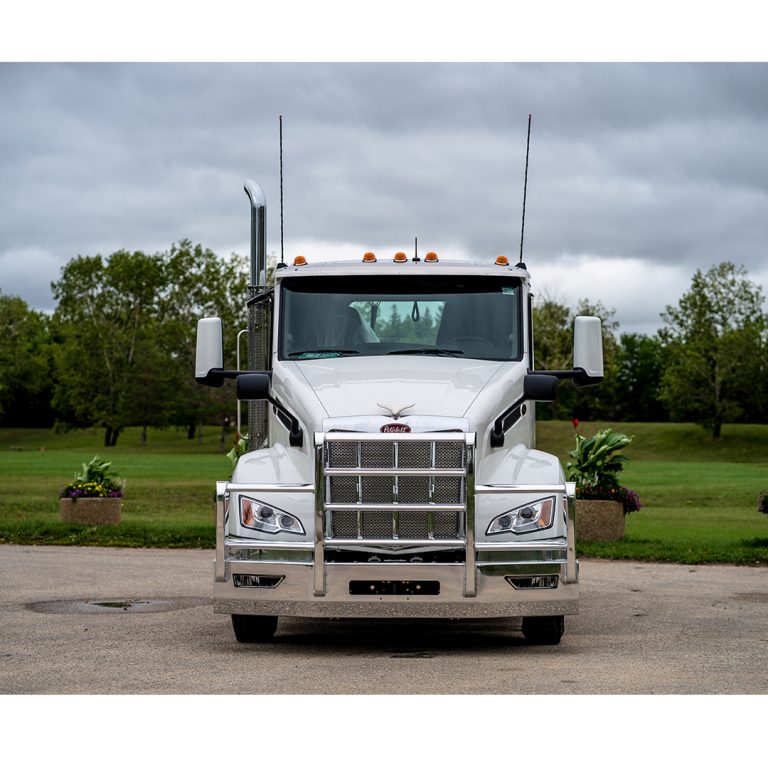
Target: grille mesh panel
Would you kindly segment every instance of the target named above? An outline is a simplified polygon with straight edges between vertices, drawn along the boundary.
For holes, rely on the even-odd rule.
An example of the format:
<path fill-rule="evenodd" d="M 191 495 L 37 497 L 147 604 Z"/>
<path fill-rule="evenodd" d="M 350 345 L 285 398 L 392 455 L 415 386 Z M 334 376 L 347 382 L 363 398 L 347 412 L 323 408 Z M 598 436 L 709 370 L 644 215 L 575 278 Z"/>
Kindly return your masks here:
<path fill-rule="evenodd" d="M 369 511 L 363 513 L 362 532 L 362 538 L 381 538 L 388 539 L 393 537 L 393 519 L 391 511 Z"/>
<path fill-rule="evenodd" d="M 440 469 L 449 468 L 465 468 L 465 444 L 453 441 L 451 442 L 439 442 L 435 443 L 435 467 Z"/>
<path fill-rule="evenodd" d="M 432 466 L 431 453 L 431 443 L 426 441 L 424 442 L 402 442 L 398 444 L 398 468 L 429 468 Z"/>
<path fill-rule="evenodd" d="M 387 442 L 367 441 L 353 442 L 329 440 L 326 445 L 326 467 L 331 468 L 369 468 L 383 469 L 391 467 L 422 469 L 464 469 L 466 464 L 465 445 L 460 441 L 400 441 Z M 395 450 L 398 458 L 395 465 Z"/>
<path fill-rule="evenodd" d="M 394 445 L 390 443 L 364 442 L 361 445 L 361 466 L 365 468 L 389 468 L 394 466 Z"/>
<path fill-rule="evenodd" d="M 328 467 L 333 468 L 356 468 L 358 465 L 358 443 L 329 442 L 327 446 Z"/>
<path fill-rule="evenodd" d="M 385 440 L 335 441 L 329 437 L 325 447 L 325 467 L 329 470 L 342 469 L 358 471 L 348 476 L 329 476 L 326 500 L 329 504 L 381 505 L 388 508 L 369 510 L 332 510 L 328 512 L 331 537 L 344 538 L 398 540 L 421 539 L 455 540 L 463 535 L 464 511 L 426 510 L 398 510 L 398 504 L 426 505 L 465 504 L 466 477 L 436 477 L 428 474 L 412 476 L 394 474 L 394 470 L 466 470 L 466 449 L 464 440 Z M 365 470 L 384 470 L 393 469 L 393 474 L 367 476 Z"/>
<path fill-rule="evenodd" d="M 439 504 L 454 503 L 464 503 L 462 490 L 464 485 L 462 478 L 444 478 L 438 477 L 434 479 L 434 483 L 432 499 L 433 503 Z"/>
<path fill-rule="evenodd" d="M 430 500 L 430 477 L 399 477 L 398 482 L 398 499 L 399 503 L 419 504 Z"/>
<path fill-rule="evenodd" d="M 348 477 L 334 477 L 330 478 L 330 496 L 334 503 L 359 503 L 358 486 L 358 478 L 353 475 Z"/>
<path fill-rule="evenodd" d="M 368 504 L 372 504 L 391 503 L 393 500 L 394 476 L 385 476 L 381 477 L 362 477 L 362 502 Z"/>
<path fill-rule="evenodd" d="M 429 530 L 429 512 L 425 511 L 418 511 L 414 512 L 401 512 L 399 516 L 397 530 L 400 538 L 422 539 L 427 538 Z"/>
<path fill-rule="evenodd" d="M 357 511 L 335 511 L 332 517 L 331 527 L 332 535 L 337 538 L 353 538 L 357 537 Z"/>
<path fill-rule="evenodd" d="M 461 517 L 459 512 L 441 511 L 435 511 L 434 534 L 435 538 L 450 538 L 461 534 Z"/>

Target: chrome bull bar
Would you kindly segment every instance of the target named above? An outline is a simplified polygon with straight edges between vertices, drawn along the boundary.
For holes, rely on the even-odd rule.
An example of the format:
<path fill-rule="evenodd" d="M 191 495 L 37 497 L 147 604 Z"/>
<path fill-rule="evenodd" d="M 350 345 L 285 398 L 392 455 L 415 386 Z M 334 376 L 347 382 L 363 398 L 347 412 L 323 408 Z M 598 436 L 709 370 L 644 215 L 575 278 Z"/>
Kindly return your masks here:
<path fill-rule="evenodd" d="M 354 432 L 350 433 L 315 433 L 315 517 L 313 591 L 314 597 L 324 597 L 326 593 L 326 546 L 330 543 L 335 547 L 359 545 L 428 545 L 438 547 L 462 547 L 465 554 L 464 597 L 474 597 L 477 593 L 475 538 L 475 492 L 474 461 L 475 433 L 417 433 L 375 434 Z M 335 477 L 380 478 L 431 478 L 432 483 L 438 478 L 457 478 L 463 480 L 462 503 L 364 503 L 334 503 L 329 491 L 329 479 Z M 416 467 L 408 466 L 364 467 L 360 460 L 355 467 L 334 468 L 329 466 L 327 450 L 329 444 L 368 444 L 375 443 L 393 445 L 395 456 L 399 444 L 418 442 L 432 444 L 430 466 Z M 373 510 L 390 513 L 392 517 L 392 539 L 363 539 L 359 514 Z M 420 511 L 428 515 L 428 530 L 426 536 L 414 539 L 399 538 L 400 514 Z M 331 514 L 342 511 L 358 513 L 357 537 L 335 537 L 329 526 Z M 445 443 L 461 443 L 464 450 L 462 468 L 437 466 L 435 445 Z M 436 532 L 434 516 L 439 511 L 456 512 L 463 516 L 456 536 L 441 538 Z"/>

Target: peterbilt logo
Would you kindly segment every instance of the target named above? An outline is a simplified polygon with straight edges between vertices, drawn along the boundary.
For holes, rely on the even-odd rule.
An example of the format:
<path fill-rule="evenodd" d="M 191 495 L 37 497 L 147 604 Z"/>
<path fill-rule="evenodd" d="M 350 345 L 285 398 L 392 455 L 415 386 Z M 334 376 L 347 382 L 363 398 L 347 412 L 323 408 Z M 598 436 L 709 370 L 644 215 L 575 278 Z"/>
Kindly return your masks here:
<path fill-rule="evenodd" d="M 381 426 L 380 431 L 383 433 L 411 433 L 411 427 L 406 424 L 400 423 L 389 423 Z"/>

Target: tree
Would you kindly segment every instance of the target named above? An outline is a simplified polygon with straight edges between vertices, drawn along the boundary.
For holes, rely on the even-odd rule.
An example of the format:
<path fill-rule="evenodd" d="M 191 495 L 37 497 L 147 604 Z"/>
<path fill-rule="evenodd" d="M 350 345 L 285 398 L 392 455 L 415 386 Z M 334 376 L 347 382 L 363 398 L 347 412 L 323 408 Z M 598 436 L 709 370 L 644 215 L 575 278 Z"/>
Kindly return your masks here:
<path fill-rule="evenodd" d="M 659 395 L 661 381 L 667 358 L 666 350 L 658 336 L 651 337 L 635 333 L 621 335 L 615 389 L 616 419 L 623 421 L 659 422 L 668 421 L 668 413 Z"/>
<path fill-rule="evenodd" d="M 615 310 L 606 308 L 599 302 L 592 305 L 586 298 L 579 301 L 575 311 L 557 299 L 545 296 L 533 308 L 535 367 L 538 371 L 571 369 L 573 361 L 573 323 L 576 316 L 585 315 L 600 317 L 602 324 L 605 378 L 601 385 L 579 388 L 566 381 L 562 382 L 556 403 L 537 405 L 537 414 L 544 418 L 565 418 L 594 419 L 615 417 L 615 400 L 614 391 L 618 360 L 619 345 L 616 339 L 618 324 L 614 319 Z"/>
<path fill-rule="evenodd" d="M 719 437 L 724 422 L 744 420 L 751 414 L 765 414 L 766 386 L 766 330 L 768 323 L 763 308 L 762 288 L 748 279 L 746 270 L 728 261 L 710 268 L 705 275 L 698 269 L 692 279 L 690 290 L 681 297 L 677 307 L 668 306 L 662 316 L 666 324 L 660 333 L 667 350 L 668 362 L 662 379 L 661 397 L 675 419 L 693 421 L 711 432 L 714 439 Z"/>
<path fill-rule="evenodd" d="M 158 290 L 162 288 L 162 264 L 159 255 L 148 256 L 141 252 L 117 251 L 105 263 L 100 255 L 74 258 L 63 268 L 60 280 L 51 286 L 58 305 L 53 318 L 59 343 L 56 347 L 56 366 L 58 377 L 54 394 L 54 404 L 66 424 L 76 426 L 99 424 L 105 428 L 105 446 L 115 445 L 119 435 L 130 421 L 132 406 L 131 389 L 137 369 L 141 368 L 141 358 L 136 356 L 137 349 L 152 340 L 157 312 Z"/>
<path fill-rule="evenodd" d="M 247 259 L 234 253 L 224 260 L 200 245 L 194 245 L 187 239 L 173 245 L 164 258 L 164 278 L 167 289 L 161 300 L 160 309 L 161 320 L 169 337 L 168 341 L 175 393 L 169 418 L 171 423 L 186 426 L 191 440 L 203 423 L 213 421 L 223 425 L 235 413 L 236 403 L 230 387 L 216 388 L 202 387 L 194 381 L 194 369 L 197 319 L 208 316 L 221 317 L 224 331 L 225 368 L 235 369 L 236 365 L 237 341 L 238 333 L 246 327 L 245 301 L 247 297 Z M 245 365 L 246 359 L 244 354 L 240 364 Z M 274 270 L 267 270 L 269 278 Z"/>
<path fill-rule="evenodd" d="M 534 365 L 537 370 L 561 370 L 571 367 L 573 350 L 572 345 L 572 322 L 573 314 L 571 308 L 558 299 L 544 295 L 540 300 L 537 296 L 533 306 L 534 348 Z"/>
<path fill-rule="evenodd" d="M 49 322 L 45 315 L 29 308 L 23 300 L 17 297 L 0 295 L 0 354 L 0 424 L 4 426 L 52 426 L 53 414 L 50 404 L 52 387 L 52 352 L 49 334 Z"/>
<path fill-rule="evenodd" d="M 196 319 L 214 314 L 223 318 L 229 356 L 224 365 L 234 367 L 235 337 L 244 323 L 237 320 L 246 292 L 244 262 L 239 256 L 222 261 L 211 251 L 184 239 L 166 252 L 150 255 L 137 252 L 118 251 L 105 260 L 100 256 L 76 257 L 63 268 L 60 280 L 51 286 L 58 303 L 55 315 L 57 381 L 53 401 L 63 423 L 71 426 L 100 425 L 105 428 L 105 445 L 115 445 L 122 430 L 129 424 L 141 424 L 145 440 L 147 427 L 184 423 L 193 436 L 198 425 L 212 417 L 224 424 L 235 404 L 230 392 L 199 387 L 194 381 Z"/>

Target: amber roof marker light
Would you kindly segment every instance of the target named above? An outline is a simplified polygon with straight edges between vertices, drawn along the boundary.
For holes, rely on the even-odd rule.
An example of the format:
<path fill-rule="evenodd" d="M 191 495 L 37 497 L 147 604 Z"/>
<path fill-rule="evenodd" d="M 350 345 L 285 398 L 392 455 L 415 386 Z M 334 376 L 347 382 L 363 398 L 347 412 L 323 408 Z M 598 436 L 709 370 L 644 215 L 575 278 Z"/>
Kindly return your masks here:
<path fill-rule="evenodd" d="M 305 256 L 301 255 L 299 255 L 294 258 L 294 263 L 293 263 L 295 267 L 301 266 L 305 266 L 307 264 L 307 260 Z"/>
<path fill-rule="evenodd" d="M 362 261 L 365 263 L 375 263 L 377 260 L 375 254 L 369 251 L 364 253 Z"/>
<path fill-rule="evenodd" d="M 503 255 L 498 255 L 495 261 L 495 264 L 501 266 L 509 266 L 509 260 L 507 256 Z"/>
<path fill-rule="evenodd" d="M 403 252 L 397 252 L 394 256 L 393 261 L 397 263 L 404 263 L 408 261 L 407 255 Z"/>
<path fill-rule="evenodd" d="M 437 262 L 439 261 L 437 253 L 434 252 L 434 251 L 430 251 L 425 254 L 424 261 L 427 262 Z"/>

